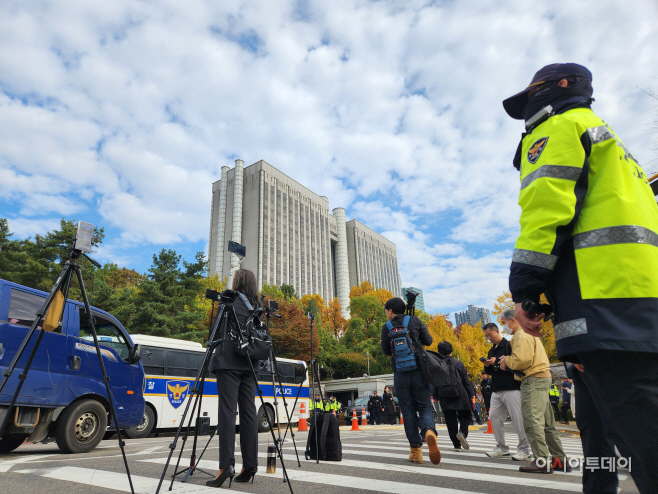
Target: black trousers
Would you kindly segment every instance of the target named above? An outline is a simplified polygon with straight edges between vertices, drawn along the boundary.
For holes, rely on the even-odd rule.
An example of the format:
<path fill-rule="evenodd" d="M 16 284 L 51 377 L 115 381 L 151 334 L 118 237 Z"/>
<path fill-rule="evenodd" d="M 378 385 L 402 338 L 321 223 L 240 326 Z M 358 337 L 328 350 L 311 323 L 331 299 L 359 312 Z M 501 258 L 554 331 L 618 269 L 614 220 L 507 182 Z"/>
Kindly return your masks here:
<path fill-rule="evenodd" d="M 396 423 L 395 415 L 393 411 L 386 411 L 385 415 L 386 419 L 386 423 L 389 425 L 395 425 Z"/>
<path fill-rule="evenodd" d="M 381 412 L 382 411 L 378 408 L 376 407 L 371 411 L 370 416 L 370 421 L 371 425 L 380 424 L 381 424 L 380 416 Z"/>
<path fill-rule="evenodd" d="M 239 406 L 240 438 L 240 445 L 244 468 L 258 468 L 258 428 L 255 404 L 255 382 L 251 371 L 220 370 L 217 374 L 218 404 L 219 469 L 224 469 L 231 465 L 235 466 L 234 446 L 235 448 L 236 413 Z"/>
<path fill-rule="evenodd" d="M 491 395 L 483 395 L 484 404 L 486 409 L 486 414 L 488 418 L 489 415 L 490 406 L 491 400 Z"/>
<path fill-rule="evenodd" d="M 573 378 L 576 389 L 575 397 L 577 414 L 576 421 L 579 430 L 585 458 L 615 458 L 614 445 L 606 435 L 604 425 L 589 390 L 582 380 L 580 372 L 576 370 Z M 611 472 L 607 469 L 591 469 L 583 468 L 583 494 L 617 494 L 618 484 L 617 472 Z"/>
<path fill-rule="evenodd" d="M 658 490 L 658 412 L 658 355 L 653 353 L 610 351 L 598 351 L 578 354 L 585 371 L 580 376 L 592 399 L 601 420 L 601 425 L 624 458 L 629 458 L 631 462 L 630 474 L 635 482 L 641 494 L 657 493 Z M 579 410 L 577 402 L 577 415 L 589 423 L 590 417 Z M 580 392 L 576 388 L 576 397 Z"/>
<path fill-rule="evenodd" d="M 551 405 L 555 412 L 556 416 L 556 420 L 560 420 L 561 419 L 561 415 L 559 407 L 559 402 L 551 402 Z"/>
<path fill-rule="evenodd" d="M 568 417 L 568 412 L 570 409 L 570 405 L 565 405 L 563 401 L 561 408 L 561 420 L 568 423 L 569 422 Z"/>
<path fill-rule="evenodd" d="M 461 432 L 465 439 L 468 435 L 468 428 L 471 422 L 472 414 L 471 410 L 443 410 L 444 415 L 448 432 L 455 448 L 461 448 L 461 443 L 456 437 L 458 432 Z"/>

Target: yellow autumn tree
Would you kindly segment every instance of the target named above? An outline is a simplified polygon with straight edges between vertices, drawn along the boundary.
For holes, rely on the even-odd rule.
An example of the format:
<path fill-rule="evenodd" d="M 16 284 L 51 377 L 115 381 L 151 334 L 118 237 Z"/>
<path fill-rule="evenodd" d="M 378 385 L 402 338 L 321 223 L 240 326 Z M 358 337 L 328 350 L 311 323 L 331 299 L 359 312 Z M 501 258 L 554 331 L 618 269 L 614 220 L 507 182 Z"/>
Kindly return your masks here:
<path fill-rule="evenodd" d="M 375 296 L 381 300 L 382 304 L 385 304 L 389 299 L 394 298 L 394 297 L 393 293 L 388 290 L 380 288 L 381 289 L 374 290 L 371 294 Z"/>
<path fill-rule="evenodd" d="M 318 310 L 322 310 L 325 306 L 325 302 L 323 298 L 318 294 L 306 294 L 301 299 L 301 303 L 304 308 L 304 310 L 308 310 L 309 305 L 311 300 L 314 300 Z"/>
<path fill-rule="evenodd" d="M 464 365 L 471 378 L 474 379 L 479 375 L 483 368 L 482 363 L 478 360 L 482 357 L 486 357 L 490 345 L 487 344 L 484 334 L 481 328 L 481 321 L 474 326 L 465 323 L 461 325 L 461 330 L 458 336 L 461 348 L 459 355 L 461 361 Z"/>
<path fill-rule="evenodd" d="M 514 308 L 515 305 L 513 301 L 511 296 L 511 292 L 507 291 L 503 291 L 503 293 L 497 297 L 494 304 L 494 308 L 492 314 L 497 317 L 499 324 L 502 324 L 500 317 L 503 311 L 509 308 Z"/>
<path fill-rule="evenodd" d="M 356 297 L 360 297 L 370 293 L 374 291 L 374 287 L 372 285 L 369 281 L 363 281 L 360 285 L 351 287 L 349 295 L 350 299 Z"/>
<path fill-rule="evenodd" d="M 560 362 L 557 358 L 556 346 L 555 341 L 553 324 L 552 319 L 548 321 L 543 321 L 539 329 L 542 334 L 541 340 L 550 362 L 555 363 Z M 500 323 L 500 315 L 506 308 L 514 308 L 515 305 L 509 291 L 505 291 L 497 297 L 494 306 L 493 314 L 497 316 Z M 540 302 L 544 304 L 548 304 L 548 300 L 543 293 L 540 297 Z"/>
<path fill-rule="evenodd" d="M 445 316 L 441 314 L 431 315 L 428 323 L 426 324 L 428 331 L 432 337 L 433 341 L 432 345 L 425 348 L 427 348 L 436 351 L 436 346 L 443 341 L 449 341 L 454 347 L 459 345 L 458 339 L 453 329 L 448 323 Z"/>
<path fill-rule="evenodd" d="M 322 319 L 324 323 L 328 324 L 329 329 L 332 331 L 336 339 L 339 339 L 343 334 L 347 327 L 347 321 L 341 314 L 342 307 L 338 298 L 334 297 L 322 310 Z"/>

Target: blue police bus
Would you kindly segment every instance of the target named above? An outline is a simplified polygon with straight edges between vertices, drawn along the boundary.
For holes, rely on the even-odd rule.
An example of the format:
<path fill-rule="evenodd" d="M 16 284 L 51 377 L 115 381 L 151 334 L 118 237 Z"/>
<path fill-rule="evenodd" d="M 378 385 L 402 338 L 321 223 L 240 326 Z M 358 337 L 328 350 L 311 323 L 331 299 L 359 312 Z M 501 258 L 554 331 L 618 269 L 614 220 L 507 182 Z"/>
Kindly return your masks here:
<path fill-rule="evenodd" d="M 102 439 L 108 427 L 114 428 L 116 424 L 108 424 L 109 405 L 93 340 L 83 304 L 69 299 L 66 304 L 58 327 L 44 334 L 5 431 L 0 439 L 0 453 L 6 453 L 18 448 L 26 439 L 30 442 L 56 442 L 60 450 L 67 453 L 82 453 L 94 449 Z M 92 307 L 102 355 L 109 378 L 119 427 L 123 429 L 137 427 L 143 420 L 145 403 L 144 394 L 145 381 L 139 346 L 133 343 L 128 333 L 118 320 L 106 312 Z M 45 301 L 47 293 L 0 279 L 0 374 L 9 366 Z M 18 382 L 18 376 L 24 367 L 38 335 L 34 333 L 14 372 L 0 395 L 0 423 L 6 414 Z"/>

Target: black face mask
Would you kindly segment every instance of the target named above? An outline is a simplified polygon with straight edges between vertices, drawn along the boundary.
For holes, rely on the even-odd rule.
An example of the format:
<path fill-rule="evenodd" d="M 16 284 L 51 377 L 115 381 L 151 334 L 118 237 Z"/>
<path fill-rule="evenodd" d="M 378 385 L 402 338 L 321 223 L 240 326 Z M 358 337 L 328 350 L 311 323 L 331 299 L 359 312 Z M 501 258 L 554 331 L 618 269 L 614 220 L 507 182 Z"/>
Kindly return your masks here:
<path fill-rule="evenodd" d="M 591 84 L 591 80 L 583 77 L 566 78 L 569 82 L 569 87 L 564 88 L 557 85 L 557 81 L 550 81 L 542 85 L 529 99 L 522 113 L 525 121 L 527 121 L 544 107 L 548 105 L 553 105 L 564 100 L 577 97 L 582 97 L 582 100 L 576 106 L 584 106 L 589 107 L 593 99 L 591 98 L 593 91 Z"/>

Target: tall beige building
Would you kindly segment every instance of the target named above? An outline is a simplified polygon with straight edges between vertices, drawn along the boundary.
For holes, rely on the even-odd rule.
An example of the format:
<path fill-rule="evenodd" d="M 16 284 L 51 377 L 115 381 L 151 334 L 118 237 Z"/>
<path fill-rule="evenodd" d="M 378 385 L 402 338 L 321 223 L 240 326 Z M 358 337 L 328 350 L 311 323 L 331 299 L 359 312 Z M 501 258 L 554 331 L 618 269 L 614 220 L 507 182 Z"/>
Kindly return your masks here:
<path fill-rule="evenodd" d="M 231 277 L 231 269 L 238 266 L 238 258 L 227 251 L 228 240 L 233 240 L 246 246 L 246 256 L 241 266 L 256 273 L 259 288 L 266 284 L 291 284 L 300 296 L 317 293 L 327 301 L 337 296 L 347 317 L 350 287 L 367 280 L 377 288 L 385 288 L 396 294 L 400 292 L 400 285 L 395 244 L 356 220 L 346 221 L 344 208 L 336 208 L 330 211 L 328 198 L 316 194 L 262 160 L 244 168 L 242 160 L 236 160 L 234 168 L 222 167 L 221 179 L 213 184 L 209 250 L 209 274 Z"/>

